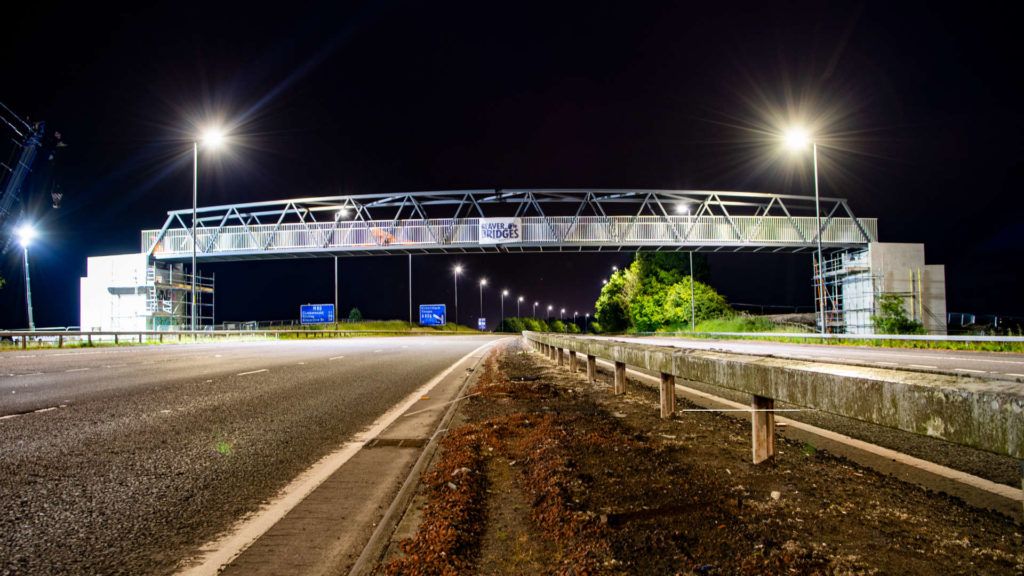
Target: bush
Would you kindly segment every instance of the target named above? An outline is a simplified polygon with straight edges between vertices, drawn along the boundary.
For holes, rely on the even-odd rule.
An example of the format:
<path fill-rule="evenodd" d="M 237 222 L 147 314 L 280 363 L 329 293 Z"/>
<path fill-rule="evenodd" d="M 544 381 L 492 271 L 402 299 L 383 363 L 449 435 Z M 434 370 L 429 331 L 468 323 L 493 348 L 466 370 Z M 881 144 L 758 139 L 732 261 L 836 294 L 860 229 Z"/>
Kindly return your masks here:
<path fill-rule="evenodd" d="M 602 333 L 603 329 L 600 323 L 596 321 L 592 321 L 589 325 L 589 330 L 591 333 L 598 334 Z"/>
<path fill-rule="evenodd" d="M 907 318 L 902 296 L 896 294 L 882 294 L 879 298 L 880 315 L 871 317 L 876 333 L 885 334 L 926 334 L 923 324 Z"/>
<path fill-rule="evenodd" d="M 523 320 L 516 318 L 504 318 L 498 326 L 498 332 L 520 333 L 525 329 Z"/>
<path fill-rule="evenodd" d="M 358 322 L 364 318 L 358 308 L 351 308 L 348 318 L 350 322 Z"/>
<path fill-rule="evenodd" d="M 565 325 L 559 320 L 552 320 L 548 325 L 549 330 L 547 331 L 562 333 L 566 331 Z"/>

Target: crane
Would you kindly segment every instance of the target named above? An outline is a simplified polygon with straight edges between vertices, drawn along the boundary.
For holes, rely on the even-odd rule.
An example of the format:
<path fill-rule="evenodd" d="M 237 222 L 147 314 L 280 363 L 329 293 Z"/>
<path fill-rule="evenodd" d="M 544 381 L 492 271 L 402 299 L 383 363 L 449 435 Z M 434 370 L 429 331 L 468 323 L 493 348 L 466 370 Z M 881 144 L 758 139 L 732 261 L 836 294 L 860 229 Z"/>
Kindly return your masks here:
<path fill-rule="evenodd" d="M 25 181 L 33 171 L 33 166 L 40 150 L 46 150 L 46 163 L 53 163 L 57 149 L 66 147 L 59 132 L 48 132 L 45 122 L 28 123 L 0 101 L 0 122 L 13 132 L 14 150 L 12 154 L 10 164 L 0 163 L 4 171 L 0 173 L 0 240 L 2 253 L 6 253 L 13 237 L 14 223 L 22 219 L 25 203 L 22 197 L 22 188 Z M 57 186 L 51 192 L 52 206 L 59 209 L 62 199 L 62 194 Z"/>

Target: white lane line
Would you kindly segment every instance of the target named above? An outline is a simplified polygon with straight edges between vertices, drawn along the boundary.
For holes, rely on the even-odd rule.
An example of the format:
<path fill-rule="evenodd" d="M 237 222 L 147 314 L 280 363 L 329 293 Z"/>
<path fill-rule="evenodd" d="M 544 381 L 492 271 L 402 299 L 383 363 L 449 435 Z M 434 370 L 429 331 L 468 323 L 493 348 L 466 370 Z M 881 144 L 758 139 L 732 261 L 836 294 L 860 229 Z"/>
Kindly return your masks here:
<path fill-rule="evenodd" d="M 383 352 L 383 349 L 378 349 L 373 351 L 374 353 L 378 353 Z"/>
<path fill-rule="evenodd" d="M 937 366 L 929 365 L 912 364 L 908 364 L 909 367 L 921 368 L 932 369 L 937 369 Z"/>
<path fill-rule="evenodd" d="M 493 341 L 484 344 L 461 358 L 422 386 L 411 393 L 376 420 L 368 429 L 356 434 L 352 440 L 326 456 L 298 476 L 280 492 L 278 496 L 257 513 L 238 523 L 219 539 L 204 545 L 200 548 L 202 555 L 192 567 L 179 572 L 178 576 L 216 576 L 222 566 L 232 561 L 339 469 L 368 442 L 375 438 L 460 365 L 487 347 L 493 345 Z"/>
<path fill-rule="evenodd" d="M 1007 373 L 1008 376 L 1019 377 L 1024 377 L 1024 374 L 1014 373 Z"/>
<path fill-rule="evenodd" d="M 237 376 L 242 376 L 260 373 L 264 372 L 268 372 L 268 369 L 259 369 L 261 370 L 250 371 L 248 372 L 238 373 Z"/>
<path fill-rule="evenodd" d="M 878 362 L 873 362 L 878 365 L 893 366 L 898 366 L 898 363 L 893 362 L 889 362 L 877 361 Z"/>
<path fill-rule="evenodd" d="M 86 371 L 91 369 L 87 367 L 83 368 L 71 369 L 65 370 L 66 373 L 77 372 Z"/>
<path fill-rule="evenodd" d="M 0 421 L 17 418 L 22 415 L 20 414 L 12 414 L 4 416 L 0 416 Z"/>
<path fill-rule="evenodd" d="M 332 357 L 328 359 L 331 360 L 331 361 L 345 358 L 345 356 L 335 356 L 337 357 Z"/>
<path fill-rule="evenodd" d="M 958 372 L 979 373 L 987 373 L 986 371 L 982 370 L 978 370 L 962 368 L 955 368 L 954 370 Z"/>
<path fill-rule="evenodd" d="M 114 364 L 104 366 L 107 368 L 123 367 L 128 365 L 123 363 L 121 364 Z"/>
<path fill-rule="evenodd" d="M 299 362 L 295 365 L 304 365 L 307 363 L 303 362 Z"/>

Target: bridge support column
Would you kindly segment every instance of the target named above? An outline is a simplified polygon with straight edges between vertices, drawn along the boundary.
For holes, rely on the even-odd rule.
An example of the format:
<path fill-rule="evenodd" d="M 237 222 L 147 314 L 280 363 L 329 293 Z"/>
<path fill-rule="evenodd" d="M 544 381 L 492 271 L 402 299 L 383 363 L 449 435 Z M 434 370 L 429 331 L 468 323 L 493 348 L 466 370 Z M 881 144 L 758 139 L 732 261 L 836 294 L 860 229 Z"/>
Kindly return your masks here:
<path fill-rule="evenodd" d="M 661 373 L 660 392 L 660 398 L 661 418 L 668 419 L 673 417 L 675 410 L 675 376 L 671 374 Z"/>
<path fill-rule="evenodd" d="M 549 357 L 552 361 L 556 361 L 557 359 L 557 351 L 555 347 L 553 346 L 549 346 Z"/>
<path fill-rule="evenodd" d="M 577 356 L 575 351 L 569 351 L 569 368 L 571 373 L 575 374 L 577 370 Z"/>
<path fill-rule="evenodd" d="M 752 441 L 753 463 L 757 464 L 774 459 L 776 451 L 775 442 L 774 399 L 756 395 L 752 395 Z"/>
<path fill-rule="evenodd" d="M 626 366 L 624 362 L 615 362 L 614 381 L 614 394 L 625 394 L 625 378 Z"/>
<path fill-rule="evenodd" d="M 565 350 L 561 348 L 557 348 L 557 366 L 563 366 L 565 363 L 564 358 L 565 354 Z"/>
<path fill-rule="evenodd" d="M 587 376 L 588 382 L 593 383 L 596 381 L 596 356 L 591 355 L 587 355 Z"/>

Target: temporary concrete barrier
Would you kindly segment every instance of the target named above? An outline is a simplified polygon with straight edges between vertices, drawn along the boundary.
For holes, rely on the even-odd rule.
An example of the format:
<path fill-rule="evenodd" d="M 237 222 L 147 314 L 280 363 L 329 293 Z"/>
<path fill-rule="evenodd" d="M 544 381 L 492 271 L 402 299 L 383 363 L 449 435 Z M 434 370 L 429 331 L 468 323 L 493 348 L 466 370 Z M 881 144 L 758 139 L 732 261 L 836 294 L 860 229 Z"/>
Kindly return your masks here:
<path fill-rule="evenodd" d="M 661 374 L 663 384 L 671 376 L 751 394 L 753 412 L 754 462 L 761 462 L 774 456 L 774 400 L 835 414 L 1024 459 L 1024 383 L 814 362 L 631 343 L 544 333 L 523 332 L 527 341 L 588 356 L 588 378 L 593 357 L 615 362 L 615 393 L 623 393 L 625 365 Z M 674 402 L 674 387 L 661 385 L 663 415 Z"/>

